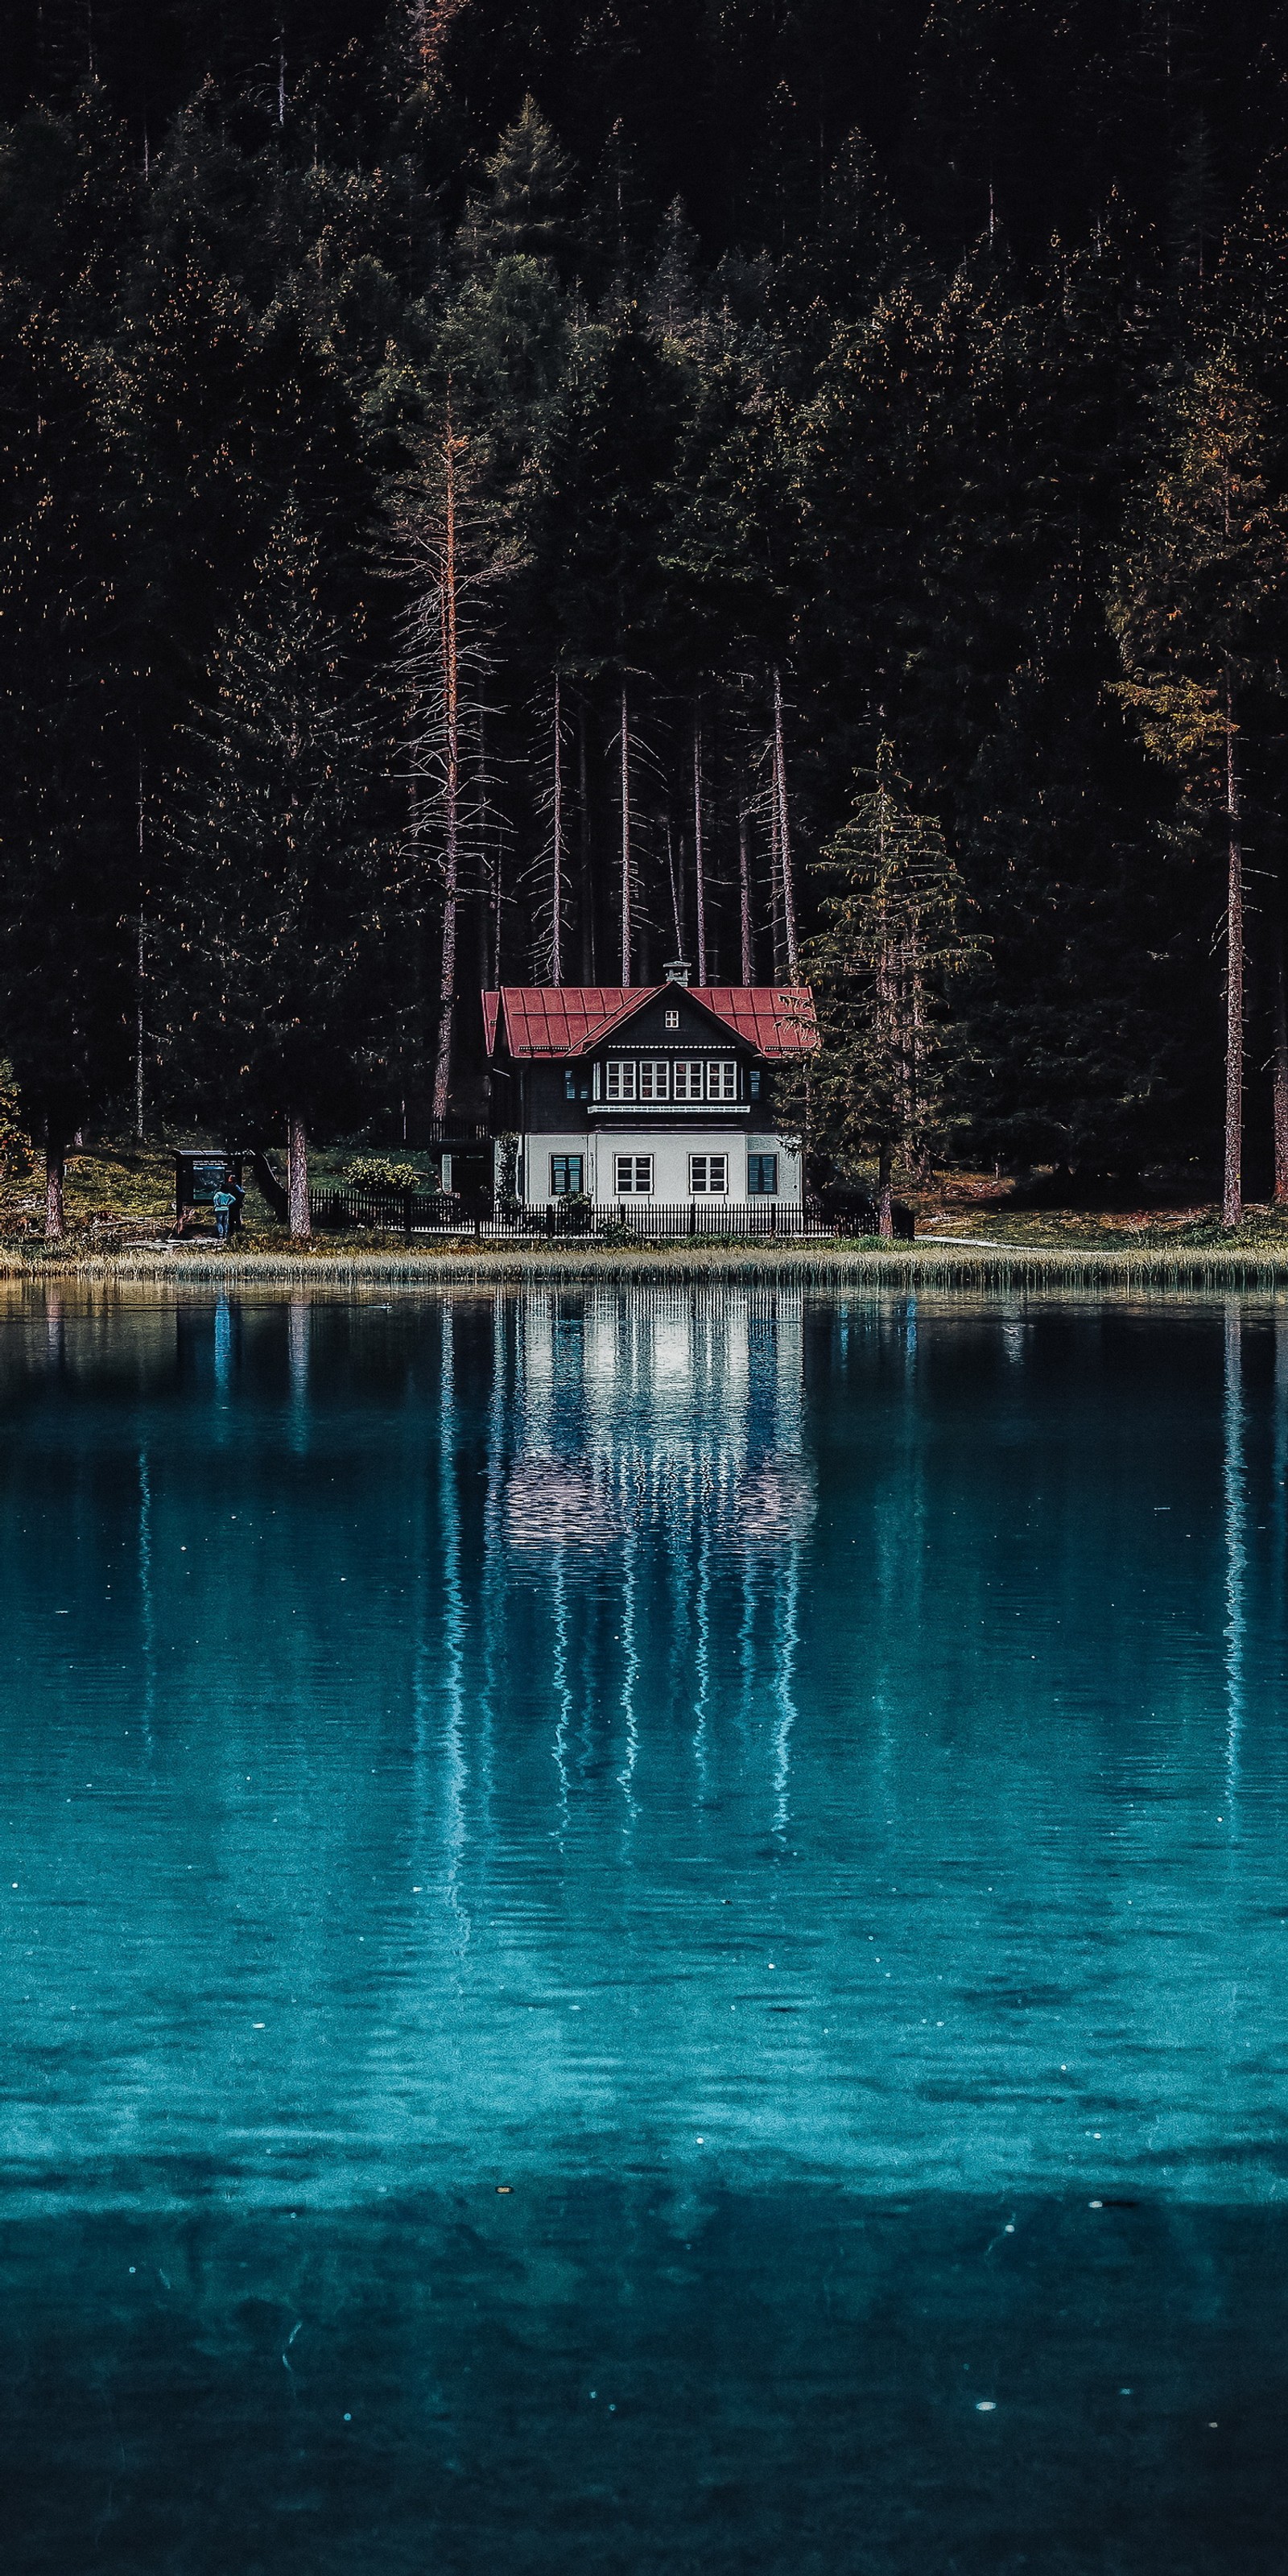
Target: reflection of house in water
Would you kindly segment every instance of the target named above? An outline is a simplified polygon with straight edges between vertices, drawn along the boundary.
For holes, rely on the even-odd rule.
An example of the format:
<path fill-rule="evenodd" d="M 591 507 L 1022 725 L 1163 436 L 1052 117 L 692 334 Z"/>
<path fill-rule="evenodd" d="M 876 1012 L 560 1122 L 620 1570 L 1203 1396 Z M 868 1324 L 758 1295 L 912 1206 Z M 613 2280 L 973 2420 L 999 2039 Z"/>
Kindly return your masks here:
<path fill-rule="evenodd" d="M 800 1292 L 722 1286 L 710 1289 L 590 1291 L 573 1299 L 553 1291 L 530 1291 L 518 1305 L 512 1454 L 506 1488 L 506 1535 L 517 1548 L 602 1549 L 626 1532 L 700 1525 L 729 1548 L 786 1542 L 803 1537 L 813 1512 L 813 1490 L 802 1447 L 802 1298 Z"/>
<path fill-rule="evenodd" d="M 786 1832 L 802 1552 L 814 1513 L 814 1488 L 803 1435 L 803 1300 L 800 1292 L 722 1284 L 707 1288 L 527 1292 L 510 1310 L 514 1339 L 507 1402 L 495 1416 L 506 1454 L 493 1457 L 494 1533 L 515 1572 L 529 1572 L 542 1605 L 528 1624 L 526 1653 L 538 1671 L 543 1610 L 550 1612 L 555 1726 L 552 1747 L 564 1814 L 573 1781 L 607 1768 L 621 1788 L 627 1830 L 646 1791 L 651 1720 L 685 1719 L 702 1797 L 744 1762 L 761 1784 L 752 1801 L 778 1836 Z"/>

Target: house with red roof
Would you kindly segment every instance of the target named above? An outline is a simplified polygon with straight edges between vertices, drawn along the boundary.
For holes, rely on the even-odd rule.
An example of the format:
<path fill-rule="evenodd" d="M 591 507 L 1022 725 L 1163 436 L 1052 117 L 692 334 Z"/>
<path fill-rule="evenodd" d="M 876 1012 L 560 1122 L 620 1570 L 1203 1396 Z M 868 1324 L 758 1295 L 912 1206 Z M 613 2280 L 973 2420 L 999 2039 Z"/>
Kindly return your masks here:
<path fill-rule="evenodd" d="M 506 1138 L 516 1194 L 527 1205 L 546 1206 L 563 1196 L 582 1195 L 597 1203 L 777 1200 L 799 1206 L 803 1194 L 799 1142 L 775 1124 L 776 1089 L 785 1071 L 818 1045 L 808 987 L 690 987 L 683 964 L 666 968 L 666 981 L 652 986 L 509 986 L 483 994 L 499 1184 L 505 1177 Z"/>

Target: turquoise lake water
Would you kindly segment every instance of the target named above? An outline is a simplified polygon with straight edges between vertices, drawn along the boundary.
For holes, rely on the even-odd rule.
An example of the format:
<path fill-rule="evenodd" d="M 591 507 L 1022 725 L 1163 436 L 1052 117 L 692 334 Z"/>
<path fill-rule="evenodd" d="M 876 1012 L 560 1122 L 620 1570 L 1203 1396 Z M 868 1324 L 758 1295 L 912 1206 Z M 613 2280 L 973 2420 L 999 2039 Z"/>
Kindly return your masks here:
<path fill-rule="evenodd" d="M 1011 2576 L 1203 2576 L 1283 2567 L 1288 2328 L 1288 1307 L 1245 1301 L 1105 1306 L 657 1287 L 362 1301 L 14 1295 L 0 1310 L 2 2124 L 0 2484 L 9 2567 L 54 2576 L 412 2576 L 742 2576 Z"/>

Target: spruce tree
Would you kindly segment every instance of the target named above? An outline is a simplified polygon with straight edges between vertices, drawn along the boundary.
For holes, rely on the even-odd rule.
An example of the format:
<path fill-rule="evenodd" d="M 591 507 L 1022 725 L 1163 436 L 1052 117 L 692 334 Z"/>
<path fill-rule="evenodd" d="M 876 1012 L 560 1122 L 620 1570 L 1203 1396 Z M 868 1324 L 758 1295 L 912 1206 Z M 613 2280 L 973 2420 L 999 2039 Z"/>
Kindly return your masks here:
<path fill-rule="evenodd" d="M 1224 842 L 1225 1084 L 1223 1219 L 1232 1228 L 1241 1217 L 1245 1030 L 1246 904 L 1243 821 L 1245 741 L 1284 689 L 1279 628 L 1288 589 L 1288 508 L 1270 489 L 1266 476 L 1267 410 L 1233 347 L 1219 343 L 1178 379 L 1165 410 L 1163 462 L 1139 501 L 1134 537 L 1112 587 L 1112 612 L 1127 676 L 1118 689 L 1137 717 L 1148 749 L 1170 766 L 1203 838 Z"/>
<path fill-rule="evenodd" d="M 818 873 L 832 889 L 821 902 L 822 925 L 803 948 L 802 972 L 814 990 L 822 1046 L 809 1075 L 811 1140 L 826 1145 L 843 1164 L 875 1154 L 878 1167 L 879 1230 L 886 1239 L 893 1234 L 892 1185 L 896 1170 L 924 1179 L 933 1149 L 947 1134 L 950 1106 L 946 1085 L 953 1055 L 948 1010 L 949 989 L 976 953 L 957 871 L 934 820 L 914 811 L 888 742 L 882 742 L 869 780 L 859 787 L 846 822 L 829 845 Z"/>
<path fill-rule="evenodd" d="M 169 1054 L 172 1080 L 226 1130 L 244 1120 L 256 1131 L 286 1126 L 291 1231 L 308 1233 L 307 1135 L 317 1117 L 356 1126 L 364 1062 L 378 1032 L 372 1013 L 385 921 L 364 710 L 353 674 L 358 634 L 329 608 L 317 544 L 292 497 L 274 528 L 235 620 L 220 634 L 211 661 L 206 704 L 192 727 L 163 941 L 169 988 Z"/>
<path fill-rule="evenodd" d="M 134 840 L 123 817 L 137 773 L 134 752 L 137 707 L 124 606 L 133 576 L 125 540 L 131 487 L 128 466 L 103 420 L 98 354 L 62 316 L 39 307 L 24 314 L 17 291 L 0 289 L 0 838 L 0 1038 L 19 1085 L 24 1125 L 45 1144 L 47 1232 L 63 1235 L 63 1172 L 70 1139 L 125 1086 L 134 1003 L 131 922 L 138 902 Z"/>

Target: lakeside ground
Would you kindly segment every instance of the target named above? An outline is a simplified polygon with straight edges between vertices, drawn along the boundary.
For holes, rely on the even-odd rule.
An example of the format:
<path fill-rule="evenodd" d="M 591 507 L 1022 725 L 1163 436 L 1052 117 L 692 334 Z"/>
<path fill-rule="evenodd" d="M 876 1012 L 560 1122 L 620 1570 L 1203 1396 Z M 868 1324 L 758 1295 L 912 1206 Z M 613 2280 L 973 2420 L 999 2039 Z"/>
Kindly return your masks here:
<path fill-rule="evenodd" d="M 173 1160 L 168 1146 L 95 1142 L 69 1156 L 66 1185 L 67 1242 L 61 1247 L 44 1241 L 41 1174 L 0 1181 L 0 1277 L 53 1273 L 144 1278 L 235 1272 L 269 1281 L 301 1275 L 378 1281 L 516 1277 L 802 1275 L 820 1280 L 867 1275 L 931 1282 L 1147 1280 L 1201 1284 L 1288 1277 L 1288 1211 L 1253 1205 L 1232 1234 L 1211 1203 L 1175 1201 L 1105 1209 L 1024 1206 L 995 1175 L 945 1174 L 914 1195 L 916 1245 L 880 1245 L 868 1237 L 840 1244 L 512 1245 L 407 1246 L 399 1237 L 324 1234 L 300 1246 L 270 1217 L 254 1186 L 248 1189 L 241 1243 L 226 1253 L 216 1249 L 212 1228 L 179 1245 L 167 1240 L 173 1220 Z M 349 1152 L 316 1153 L 310 1164 L 315 1185 L 342 1179 Z"/>

